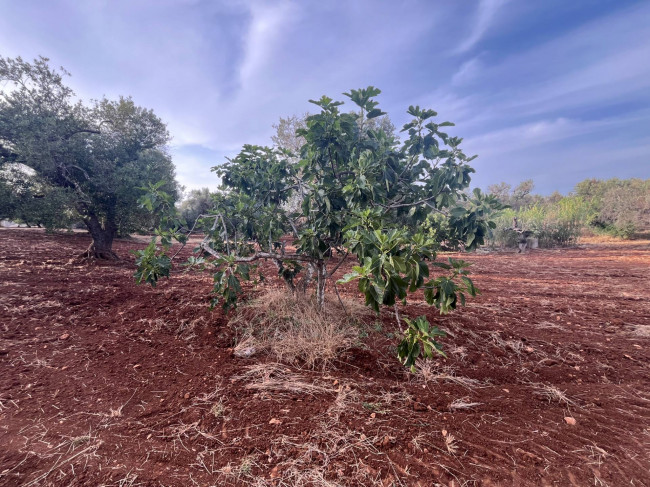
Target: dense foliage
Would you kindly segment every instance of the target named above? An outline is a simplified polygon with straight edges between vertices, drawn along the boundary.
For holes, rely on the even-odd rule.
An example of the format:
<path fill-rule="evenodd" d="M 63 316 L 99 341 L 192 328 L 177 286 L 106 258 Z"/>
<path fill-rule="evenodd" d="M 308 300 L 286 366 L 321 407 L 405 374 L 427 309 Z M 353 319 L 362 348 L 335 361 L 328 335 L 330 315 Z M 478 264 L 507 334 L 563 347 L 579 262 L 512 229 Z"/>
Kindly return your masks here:
<path fill-rule="evenodd" d="M 164 124 L 152 111 L 136 106 L 129 97 L 113 101 L 105 99 L 86 105 L 76 99 L 73 92 L 63 81 L 64 71 L 53 70 L 44 57 L 29 63 L 19 58 L 0 58 L 0 79 L 3 88 L 0 92 L 0 166 L 19 163 L 32 169 L 43 187 L 62 190 L 73 199 L 71 207 L 79 220 L 83 221 L 94 239 L 88 254 L 97 257 L 114 257 L 111 248 L 114 237 L 153 224 L 151 215 L 136 204 L 139 194 L 138 187 L 163 179 L 167 180 L 167 191 L 175 196 L 174 168 L 166 149 L 169 136 Z M 9 217 L 20 217 L 19 211 Z"/>
<path fill-rule="evenodd" d="M 424 224 L 431 215 L 438 215 L 446 221 L 446 240 L 469 250 L 483 243 L 488 231 L 487 209 L 499 206 L 496 198 L 483 195 L 478 190 L 470 197 L 466 193 L 474 169 L 468 164 L 474 157 L 467 157 L 460 148 L 462 139 L 448 135 L 443 129 L 454 124 L 434 121 L 435 111 L 412 106 L 407 110 L 413 119 L 402 128 L 407 135 L 403 143 L 369 120 L 384 115 L 374 98 L 381 91 L 371 87 L 345 93 L 357 106 L 357 112 L 341 112 L 342 103 L 326 97 L 313 101 L 321 111 L 306 118 L 306 124 L 296 132 L 304 141 L 299 155 L 286 149 L 246 145 L 239 154 L 213 170 L 222 178 L 223 190 L 216 196 L 214 213 L 203 221 L 206 238 L 199 247 L 203 256 L 191 258 L 190 264 L 214 269 L 214 295 L 226 309 L 236 304 L 242 280 L 263 278 L 255 264 L 262 260 L 272 261 L 291 292 L 305 292 L 311 282 L 315 281 L 317 303 L 322 306 L 326 286 L 342 263 L 352 255 L 358 263 L 340 282 L 357 282 L 368 306 L 379 312 L 381 305 L 393 306 L 418 289 L 423 289 L 427 302 L 445 314 L 477 291 L 467 274 L 466 263 L 453 259 L 446 263 L 434 262 L 442 242 L 441 235 Z M 138 256 L 141 265 L 137 278 L 141 281 L 168 273 L 154 242 Z M 165 242 L 178 235 L 183 222 L 178 221 L 158 233 Z M 161 200 L 160 192 L 152 191 L 141 202 L 152 208 Z M 294 211 L 285 203 L 298 193 L 301 205 Z M 443 275 L 429 276 L 431 264 Z M 163 242 L 163 255 L 170 247 Z M 288 243 L 282 236 L 292 235 Z"/>
<path fill-rule="evenodd" d="M 187 224 L 191 228 L 196 223 L 200 216 L 208 213 L 213 208 L 213 194 L 208 187 L 199 189 L 190 190 L 184 197 L 178 206 L 179 212 L 181 217 Z"/>
<path fill-rule="evenodd" d="M 592 229 L 627 238 L 637 233 L 650 231 L 650 179 L 632 179 L 622 180 L 614 178 L 605 181 L 593 179 L 584 180 L 575 187 L 575 194 L 583 199 L 589 206 L 589 214 L 587 223 Z"/>
<path fill-rule="evenodd" d="M 76 223 L 76 213 L 74 209 L 74 196 L 65 188 L 48 185 L 25 167 L 17 164 L 7 164 L 0 172 L 0 220 L 11 220 L 19 224 L 23 224 L 29 227 L 34 226 L 42 227 L 49 231 L 65 228 L 69 228 Z"/>

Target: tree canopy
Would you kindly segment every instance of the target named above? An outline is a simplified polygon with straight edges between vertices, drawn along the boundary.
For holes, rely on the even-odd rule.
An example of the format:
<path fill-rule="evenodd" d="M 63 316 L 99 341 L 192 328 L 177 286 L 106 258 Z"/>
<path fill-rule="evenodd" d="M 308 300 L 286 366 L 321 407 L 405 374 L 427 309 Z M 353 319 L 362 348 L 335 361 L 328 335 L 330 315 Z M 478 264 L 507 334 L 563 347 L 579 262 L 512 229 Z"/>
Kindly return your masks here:
<path fill-rule="evenodd" d="M 404 142 L 368 121 L 384 115 L 374 98 L 381 90 L 369 87 L 344 94 L 358 106 L 358 112 L 342 112 L 339 107 L 344 104 L 325 96 L 318 100 L 311 100 L 321 111 L 306 118 L 306 126 L 296 131 L 304 140 L 297 165 L 291 162 L 291 154 L 283 149 L 246 145 L 238 155 L 212 170 L 222 177 L 223 191 L 217 198 L 207 237 L 201 247 L 218 269 L 214 291 L 227 307 L 235 303 L 240 278 L 250 279 L 250 264 L 261 259 L 273 260 L 291 290 L 299 289 L 294 280 L 303 271 L 307 283 L 316 274 L 318 299 L 322 301 L 326 284 L 344 258 L 354 255 L 360 264 L 343 281 L 357 280 L 369 306 L 375 309 L 405 299 L 408 292 L 424 287 L 428 301 L 446 312 L 475 289 L 467 276 L 464 263 L 455 261 L 439 266 L 450 273 L 449 277 L 429 278 L 426 260 L 433 260 L 441 243 L 439 235 L 422 223 L 432 214 L 444 215 L 450 230 L 445 238 L 459 242 L 468 250 L 481 244 L 489 226 L 485 210 L 499 203 L 476 190 L 470 197 L 463 191 L 469 186 L 473 169 L 460 147 L 462 139 L 448 135 L 443 129 L 454 125 L 449 122 L 435 122 L 436 111 L 410 106 L 407 112 L 414 118 L 401 129 L 408 135 Z M 302 195 L 302 204 L 297 211 L 291 211 L 283 205 L 295 193 Z M 280 240 L 284 234 L 291 234 L 295 252 L 287 252 Z"/>
<path fill-rule="evenodd" d="M 136 204 L 141 192 L 137 188 L 162 179 L 168 181 L 166 188 L 170 194 L 176 195 L 174 167 L 166 149 L 169 137 L 165 124 L 150 110 L 139 107 L 129 98 L 121 97 L 117 100 L 102 99 L 87 105 L 76 99 L 73 91 L 64 82 L 65 70 L 55 70 L 50 67 L 46 58 L 40 58 L 29 64 L 20 58 L 0 58 L 0 81 L 4 82 L 0 96 L 0 165 L 19 163 L 32 168 L 43 183 L 53 188 L 63 188 L 74 196 L 73 207 L 92 235 L 93 243 L 87 252 L 89 256 L 113 258 L 112 243 L 115 236 L 152 224 L 151 216 Z"/>
<path fill-rule="evenodd" d="M 286 149 L 246 145 L 237 156 L 212 169 L 222 178 L 223 189 L 216 197 L 212 215 L 204 219 L 205 238 L 198 249 L 204 255 L 190 258 L 189 265 L 214 269 L 214 303 L 220 301 L 226 309 L 236 304 L 242 281 L 264 277 L 256 264 L 262 260 L 272 261 L 291 292 L 306 292 L 315 275 L 317 305 L 322 306 L 327 284 L 348 257 L 354 257 L 357 264 L 338 283 L 357 282 L 368 306 L 379 312 L 381 306 L 393 306 L 399 323 L 398 301 L 405 302 L 408 294 L 422 288 L 426 301 L 445 314 L 477 292 L 469 276 L 465 261 L 435 262 L 436 254 L 444 240 L 470 250 L 482 244 L 490 226 L 489 213 L 502 206 L 495 197 L 483 195 L 479 190 L 467 193 L 474 169 L 468 164 L 472 159 L 461 150 L 462 140 L 443 131 L 453 123 L 435 121 L 436 111 L 410 106 L 407 113 L 413 118 L 401 130 L 407 134 L 403 142 L 371 120 L 384 115 L 374 98 L 381 92 L 373 86 L 344 93 L 357 107 L 357 111 L 343 112 L 340 103 L 326 96 L 312 102 L 321 112 L 308 116 L 304 127 L 299 127 L 295 135 L 303 139 L 298 163 Z M 158 250 L 156 236 L 147 248 L 139 252 L 137 281 L 155 283 L 159 277 L 169 275 L 171 239 L 179 236 L 180 222 L 173 223 L 174 208 L 166 202 L 165 194 L 154 187 L 141 201 L 149 207 L 166 206 L 169 226 L 156 232 L 164 246 Z M 438 349 L 433 339 L 438 331 L 429 329 L 426 320 L 407 321 L 410 331 L 398 350 L 405 365 L 411 365 L 422 349 L 425 356 Z M 444 237 L 431 222 L 432 215 L 445 219 Z M 285 204 L 295 193 L 300 195 L 301 205 L 295 210 Z M 282 236 L 291 234 L 290 243 L 294 250 L 290 250 Z M 440 271 L 440 275 L 430 277 L 430 266 Z"/>

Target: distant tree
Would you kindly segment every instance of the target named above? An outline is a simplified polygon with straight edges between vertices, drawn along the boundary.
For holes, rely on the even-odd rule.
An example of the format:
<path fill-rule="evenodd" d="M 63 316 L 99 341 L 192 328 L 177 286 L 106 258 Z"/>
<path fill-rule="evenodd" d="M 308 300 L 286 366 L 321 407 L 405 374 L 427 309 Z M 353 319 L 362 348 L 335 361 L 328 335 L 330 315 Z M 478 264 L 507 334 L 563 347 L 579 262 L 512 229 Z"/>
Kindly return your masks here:
<path fill-rule="evenodd" d="M 501 183 L 489 185 L 488 188 L 488 194 L 492 195 L 496 197 L 504 204 L 508 204 L 510 200 L 510 195 L 512 187 L 509 183 L 502 182 Z"/>
<path fill-rule="evenodd" d="M 281 117 L 278 123 L 272 125 L 276 132 L 271 138 L 274 146 L 290 152 L 290 157 L 295 162 L 299 161 L 301 147 L 304 145 L 305 141 L 304 137 L 296 134 L 297 130 L 304 130 L 307 126 L 307 119 L 310 115 L 306 113 L 301 116 L 293 115 L 285 118 Z"/>
<path fill-rule="evenodd" d="M 539 201 L 542 198 L 531 194 L 534 188 L 534 184 L 533 180 L 525 180 L 517 185 L 514 190 L 510 184 L 503 182 L 488 186 L 488 194 L 495 196 L 503 205 L 508 205 L 517 210 L 527 207 Z"/>
<path fill-rule="evenodd" d="M 521 182 L 513 190 L 510 199 L 510 204 L 514 209 L 518 209 L 526 207 L 533 203 L 534 199 L 532 192 L 534 188 L 534 184 L 533 180 L 529 179 Z"/>
<path fill-rule="evenodd" d="M 208 188 L 197 189 L 191 190 L 181 202 L 179 206 L 180 215 L 186 222 L 187 226 L 191 228 L 199 217 L 201 215 L 207 214 L 214 206 L 214 202 L 213 195 Z"/>
<path fill-rule="evenodd" d="M 364 120 L 361 125 L 361 129 L 364 130 L 381 131 L 385 134 L 390 138 L 396 139 L 397 135 L 397 130 L 395 126 L 392 122 L 389 116 L 386 114 L 381 116 L 374 118 Z M 359 115 L 360 117 L 364 114 L 360 111 Z"/>
<path fill-rule="evenodd" d="M 121 98 L 115 101 L 103 99 L 88 106 L 77 100 L 72 90 L 63 83 L 64 70 L 57 71 L 48 66 L 48 59 L 42 57 L 29 64 L 19 57 L 14 59 L 0 57 L 0 79 L 2 86 L 0 93 L 0 166 L 14 162 L 29 166 L 48 187 L 64 189 L 74 196 L 74 209 L 89 231 L 93 240 L 85 256 L 100 258 L 116 258 L 111 246 L 115 237 L 153 223 L 151 215 L 136 203 L 141 192 L 138 188 L 155 181 L 166 180 L 165 190 L 175 198 L 177 193 L 173 165 L 166 148 L 169 138 L 165 124 L 150 110 L 136 106 L 130 98 Z"/>

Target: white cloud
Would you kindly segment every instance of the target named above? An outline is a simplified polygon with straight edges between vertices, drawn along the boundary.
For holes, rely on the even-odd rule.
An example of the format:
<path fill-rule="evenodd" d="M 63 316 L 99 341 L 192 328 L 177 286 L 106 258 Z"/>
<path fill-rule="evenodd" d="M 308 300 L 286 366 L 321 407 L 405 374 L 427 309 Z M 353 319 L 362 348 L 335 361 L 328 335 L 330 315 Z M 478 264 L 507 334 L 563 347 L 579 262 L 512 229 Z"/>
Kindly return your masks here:
<path fill-rule="evenodd" d="M 451 80 L 451 85 L 461 85 L 474 80 L 479 74 L 481 67 L 480 61 L 478 57 L 474 57 L 468 61 L 464 62 L 453 76 Z"/>
<path fill-rule="evenodd" d="M 650 89 L 650 44 L 632 48 L 626 46 L 616 53 L 574 69 L 547 82 L 541 86 L 537 87 L 518 99 L 512 104 L 514 108 L 528 107 L 530 113 L 540 113 L 559 108 L 565 109 L 616 100 L 626 96 L 633 95 L 638 91 Z"/>
<path fill-rule="evenodd" d="M 273 50 L 277 43 L 284 28 L 294 18 L 296 11 L 295 5 L 286 1 L 271 4 L 262 2 L 254 2 L 250 8 L 251 20 L 249 28 L 245 35 L 244 41 L 245 51 L 243 60 L 240 69 L 240 84 L 245 87 L 254 76 L 259 75 L 263 67 L 273 59 Z"/>
<path fill-rule="evenodd" d="M 460 54 L 470 50 L 472 48 L 478 43 L 488 30 L 497 12 L 508 0 L 481 0 L 479 6 L 474 26 L 469 36 L 458 46 L 453 51 L 454 54 Z"/>
<path fill-rule="evenodd" d="M 624 127 L 639 124 L 647 124 L 650 120 L 650 112 L 646 111 L 636 115 L 585 121 L 560 117 L 553 119 L 543 119 L 533 122 L 487 132 L 477 136 L 469 137 L 465 140 L 465 147 L 482 155 L 505 155 L 511 152 L 532 148 L 590 134 L 609 133 L 620 131 Z"/>

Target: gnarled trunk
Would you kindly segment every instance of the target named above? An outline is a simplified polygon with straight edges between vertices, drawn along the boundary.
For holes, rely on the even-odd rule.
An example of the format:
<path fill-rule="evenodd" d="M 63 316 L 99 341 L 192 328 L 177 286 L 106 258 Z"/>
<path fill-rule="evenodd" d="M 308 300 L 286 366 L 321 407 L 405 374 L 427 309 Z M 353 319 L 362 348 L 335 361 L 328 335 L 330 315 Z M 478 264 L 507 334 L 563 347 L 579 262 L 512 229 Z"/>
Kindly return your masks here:
<path fill-rule="evenodd" d="M 91 215 L 84 220 L 93 240 L 89 248 L 80 257 L 87 258 L 115 260 L 119 258 L 112 250 L 112 244 L 117 232 L 117 227 L 110 222 L 107 222 L 103 225 L 95 215 Z"/>

